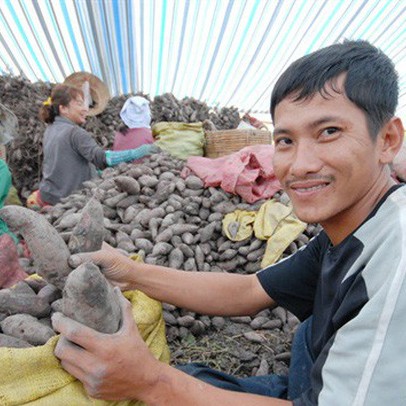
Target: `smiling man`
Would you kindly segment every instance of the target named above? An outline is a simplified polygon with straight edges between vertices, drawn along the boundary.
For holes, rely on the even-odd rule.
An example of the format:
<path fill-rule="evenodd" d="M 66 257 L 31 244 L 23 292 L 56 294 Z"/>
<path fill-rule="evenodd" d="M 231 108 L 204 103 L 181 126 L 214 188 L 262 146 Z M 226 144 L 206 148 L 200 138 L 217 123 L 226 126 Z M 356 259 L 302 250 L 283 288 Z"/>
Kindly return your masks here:
<path fill-rule="evenodd" d="M 346 94 L 345 87 L 346 75 L 343 74 L 324 85 L 321 91 L 307 99 L 297 99 L 298 94 L 287 96 L 274 108 L 274 119 L 276 124 L 274 139 L 276 151 L 274 161 L 276 174 L 292 201 L 296 213 L 303 221 L 322 224 L 333 244 L 338 244 L 362 222 L 394 182 L 391 178 L 388 167 L 399 144 L 398 136 L 401 125 L 399 118 L 392 118 L 378 131 L 370 130 L 368 121 L 372 121 L 361 108 L 351 101 Z"/>
<path fill-rule="evenodd" d="M 283 306 L 297 316 L 302 322 L 296 334 L 288 377 L 273 376 L 237 378 L 198 364 L 190 364 L 175 369 L 154 359 L 141 339 L 125 299 L 120 295 L 124 317 L 122 328 L 111 336 L 98 333 L 59 314 L 53 316 L 53 327 L 68 339 L 59 341 L 55 351 L 65 369 L 80 380 L 91 397 L 107 399 L 140 399 L 149 405 L 192 406 L 284 405 L 307 406 L 311 405 L 334 406 L 361 405 L 374 406 L 406 404 L 406 389 L 403 379 L 406 362 L 402 358 L 406 350 L 405 328 L 406 294 L 406 259 L 404 252 L 406 237 L 406 189 L 391 178 L 389 165 L 400 148 L 403 138 L 403 127 L 400 119 L 394 116 L 398 97 L 397 75 L 391 59 L 366 41 L 347 41 L 323 49 L 299 59 L 286 70 L 275 86 L 271 100 L 275 144 L 274 165 L 275 173 L 292 201 L 297 216 L 303 221 L 322 224 L 323 230 L 308 245 L 293 255 L 253 275 L 244 275 L 208 272 L 186 272 L 153 265 L 135 263 L 108 247 L 95 253 L 81 254 L 71 259 L 75 266 L 90 259 L 103 268 L 107 278 L 122 290 L 140 289 L 153 298 L 203 314 L 231 316 L 255 314 L 262 309 Z"/>

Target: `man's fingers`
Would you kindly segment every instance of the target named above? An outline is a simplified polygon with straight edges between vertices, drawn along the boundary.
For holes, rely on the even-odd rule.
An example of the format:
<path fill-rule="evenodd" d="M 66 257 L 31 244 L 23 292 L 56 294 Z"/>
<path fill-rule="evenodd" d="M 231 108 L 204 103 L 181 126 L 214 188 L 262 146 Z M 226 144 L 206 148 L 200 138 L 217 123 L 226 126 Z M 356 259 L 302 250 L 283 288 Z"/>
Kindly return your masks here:
<path fill-rule="evenodd" d="M 82 348 L 74 343 L 70 342 L 66 337 L 62 336 L 60 336 L 60 337 L 55 348 L 54 354 L 59 358 L 61 358 L 66 352 L 67 351 L 76 351 L 83 350 Z"/>
<path fill-rule="evenodd" d="M 69 264 L 72 268 L 76 268 L 78 267 L 84 263 L 92 260 L 91 256 L 88 254 L 77 254 L 70 256 L 69 261 L 68 259 Z"/>
<path fill-rule="evenodd" d="M 96 251 L 87 253 L 81 253 L 72 255 L 69 259 L 69 263 L 71 267 L 76 268 L 82 264 L 89 261 L 93 262 L 97 265 L 99 265 L 99 262 L 103 262 L 104 255 L 105 255 L 102 250 L 98 250 L 100 251 Z M 113 249 L 115 248 L 109 247 Z"/>
<path fill-rule="evenodd" d="M 118 297 L 121 309 L 122 317 L 122 321 L 121 326 L 118 332 L 127 332 L 135 328 L 137 329 L 133 316 L 131 303 L 125 298 L 121 291 L 119 287 L 114 287 L 114 291 L 117 296 Z"/>
<path fill-rule="evenodd" d="M 111 246 L 107 243 L 103 242 L 102 247 L 100 250 L 87 253 L 81 253 L 72 255 L 69 259 L 69 263 L 71 267 L 76 268 L 82 264 L 86 262 L 91 261 L 98 265 L 105 265 L 106 258 L 112 253 L 117 253 L 117 250 Z"/>
<path fill-rule="evenodd" d="M 86 379 L 87 372 L 84 368 L 88 367 L 92 364 L 92 359 L 90 359 L 89 354 L 77 345 L 71 342 L 63 336 L 61 336 L 57 343 L 54 351 L 54 355 L 59 359 L 60 359 L 62 368 L 75 377 L 80 380 Z"/>
<path fill-rule="evenodd" d="M 102 250 L 117 252 L 115 251 L 117 250 L 106 242 L 103 242 L 102 245 Z"/>
<path fill-rule="evenodd" d="M 83 382 L 84 379 L 86 379 L 86 372 L 82 370 L 83 369 L 77 366 L 77 365 L 70 362 L 69 361 L 61 360 L 60 364 L 63 369 L 71 375 L 75 377 L 77 379 Z"/>
<path fill-rule="evenodd" d="M 91 349 L 98 347 L 100 341 L 100 337 L 104 335 L 76 321 L 65 316 L 61 313 L 57 312 L 52 315 L 52 324 L 53 328 L 67 338 L 70 342 L 75 344 L 92 352 Z"/>

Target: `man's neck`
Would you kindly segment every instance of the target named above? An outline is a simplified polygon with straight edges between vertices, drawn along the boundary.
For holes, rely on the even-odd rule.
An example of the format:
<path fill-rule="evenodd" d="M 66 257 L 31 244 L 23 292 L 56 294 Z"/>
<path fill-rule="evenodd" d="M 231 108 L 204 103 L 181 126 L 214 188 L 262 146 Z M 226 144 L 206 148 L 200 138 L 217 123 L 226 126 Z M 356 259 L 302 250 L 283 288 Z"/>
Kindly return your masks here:
<path fill-rule="evenodd" d="M 350 207 L 333 218 L 328 219 L 328 221 L 320 223 L 334 246 L 339 244 L 350 235 L 364 222 L 386 194 L 396 183 L 392 178 L 389 178 L 384 187 L 377 193 L 371 193 L 363 199 L 357 202 L 357 207 Z"/>

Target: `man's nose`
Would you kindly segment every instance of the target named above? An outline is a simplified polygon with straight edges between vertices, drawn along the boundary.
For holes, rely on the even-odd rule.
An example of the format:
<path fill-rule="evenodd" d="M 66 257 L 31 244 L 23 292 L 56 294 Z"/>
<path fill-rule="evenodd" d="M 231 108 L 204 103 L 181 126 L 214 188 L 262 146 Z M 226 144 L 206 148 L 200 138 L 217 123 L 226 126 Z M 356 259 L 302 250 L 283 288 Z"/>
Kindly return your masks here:
<path fill-rule="evenodd" d="M 319 171 L 322 166 L 322 162 L 319 156 L 317 146 L 310 142 L 306 141 L 304 142 L 300 142 L 296 145 L 295 152 L 293 156 L 291 164 L 290 169 L 291 174 L 297 177 L 302 177 L 310 173 L 314 173 Z"/>

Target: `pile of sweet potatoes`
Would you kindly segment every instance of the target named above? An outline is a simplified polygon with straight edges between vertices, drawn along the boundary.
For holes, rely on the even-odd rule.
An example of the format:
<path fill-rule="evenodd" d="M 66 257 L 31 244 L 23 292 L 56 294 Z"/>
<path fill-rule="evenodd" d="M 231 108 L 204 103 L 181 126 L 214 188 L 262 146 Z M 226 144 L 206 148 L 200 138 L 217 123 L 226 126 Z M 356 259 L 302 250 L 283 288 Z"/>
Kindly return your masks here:
<path fill-rule="evenodd" d="M 53 312 L 58 311 L 88 326 L 105 333 L 112 333 L 118 330 L 121 319 L 118 298 L 98 267 L 92 263 L 86 263 L 73 270 L 70 266 L 68 260 L 71 253 L 85 252 L 100 249 L 103 242 L 103 211 L 99 201 L 91 198 L 80 213 L 80 220 L 74 229 L 67 244 L 52 225 L 40 214 L 20 206 L 7 206 L 0 210 L 0 216 L 14 232 L 19 234 L 25 241 L 32 255 L 39 277 L 27 278 L 11 287 L 0 290 L 0 346 L 21 348 L 45 344 L 48 339 L 55 335 L 51 325 L 51 316 Z"/>

